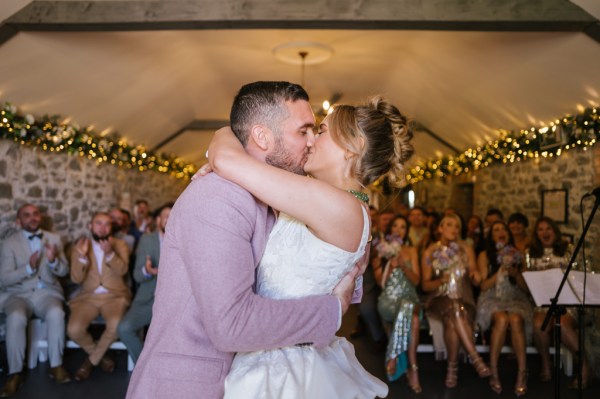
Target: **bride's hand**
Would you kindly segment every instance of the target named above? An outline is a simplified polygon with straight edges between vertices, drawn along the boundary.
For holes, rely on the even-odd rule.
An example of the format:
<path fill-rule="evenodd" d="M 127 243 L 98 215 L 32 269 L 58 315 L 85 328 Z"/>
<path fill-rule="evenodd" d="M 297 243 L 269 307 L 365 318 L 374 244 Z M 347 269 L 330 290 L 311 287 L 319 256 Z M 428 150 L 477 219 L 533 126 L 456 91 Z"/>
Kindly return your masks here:
<path fill-rule="evenodd" d="M 219 162 L 225 162 L 228 157 L 244 152 L 243 146 L 233 132 L 230 127 L 224 127 L 215 132 L 208 149 L 208 159 L 211 170 L 218 173 L 219 169 Z"/>
<path fill-rule="evenodd" d="M 192 182 L 193 181 L 212 172 L 212 167 L 211 169 L 210 164 L 206 163 L 208 164 L 203 165 L 191 178 Z"/>

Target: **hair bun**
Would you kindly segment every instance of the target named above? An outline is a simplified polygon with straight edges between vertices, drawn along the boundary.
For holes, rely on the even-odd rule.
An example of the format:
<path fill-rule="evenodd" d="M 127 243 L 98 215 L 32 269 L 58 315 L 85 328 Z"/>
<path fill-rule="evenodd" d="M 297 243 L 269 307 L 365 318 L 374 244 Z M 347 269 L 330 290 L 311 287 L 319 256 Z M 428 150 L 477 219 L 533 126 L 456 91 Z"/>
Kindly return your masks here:
<path fill-rule="evenodd" d="M 407 118 L 401 114 L 397 107 L 385 100 L 379 96 L 369 99 L 369 106 L 380 112 L 388 121 L 392 129 L 394 150 L 392 159 L 390 161 L 390 170 L 387 175 L 389 180 L 392 185 L 397 186 L 401 185 L 405 180 L 404 164 L 414 155 L 414 148 L 411 142 L 413 135 L 413 131 Z"/>

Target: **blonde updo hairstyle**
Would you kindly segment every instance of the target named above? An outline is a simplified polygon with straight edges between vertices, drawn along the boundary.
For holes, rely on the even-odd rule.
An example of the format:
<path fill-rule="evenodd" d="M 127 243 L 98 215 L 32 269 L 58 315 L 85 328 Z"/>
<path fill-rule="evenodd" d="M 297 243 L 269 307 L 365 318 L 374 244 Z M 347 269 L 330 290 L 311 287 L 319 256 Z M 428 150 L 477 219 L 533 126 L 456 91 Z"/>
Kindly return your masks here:
<path fill-rule="evenodd" d="M 372 97 L 366 105 L 358 106 L 342 105 L 336 106 L 328 118 L 328 125 L 332 139 L 339 146 L 356 155 L 350 159 L 349 171 L 350 177 L 356 179 L 364 188 L 386 174 L 391 184 L 398 187 L 404 180 L 404 163 L 414 154 L 414 149 L 411 143 L 413 132 L 406 119 L 395 106 L 380 97 Z"/>

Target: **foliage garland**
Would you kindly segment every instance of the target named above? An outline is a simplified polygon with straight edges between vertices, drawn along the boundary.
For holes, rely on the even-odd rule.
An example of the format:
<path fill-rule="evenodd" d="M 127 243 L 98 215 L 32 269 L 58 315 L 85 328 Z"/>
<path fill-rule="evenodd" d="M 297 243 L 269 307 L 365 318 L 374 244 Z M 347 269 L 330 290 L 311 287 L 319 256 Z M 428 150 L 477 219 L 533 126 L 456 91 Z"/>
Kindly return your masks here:
<path fill-rule="evenodd" d="M 46 115 L 38 120 L 31 114 L 22 115 L 18 113 L 17 108 L 9 103 L 5 103 L 0 112 L 0 139 L 10 139 L 23 145 L 34 146 L 50 152 L 65 152 L 69 154 L 75 154 L 95 161 L 99 164 L 105 163 L 128 168 L 134 168 L 140 171 L 151 170 L 163 173 L 169 173 L 177 178 L 189 179 L 194 173 L 197 168 L 192 164 L 188 164 L 176 157 L 164 154 L 156 154 L 146 150 L 144 146 L 128 144 L 124 139 L 115 134 L 103 136 L 95 132 L 92 127 L 81 128 L 74 124 L 66 122 L 59 122 L 59 115 L 50 116 Z"/>
<path fill-rule="evenodd" d="M 491 141 L 482 146 L 471 148 L 454 157 L 447 156 L 421 163 L 412 168 L 406 176 L 406 182 L 411 185 L 426 179 L 449 176 L 456 176 L 481 169 L 494 164 L 504 164 L 518 162 L 541 157 L 546 158 L 557 157 L 569 150 L 576 148 L 581 148 L 585 150 L 596 143 L 600 136 L 600 122 L 597 108 L 588 108 L 576 115 L 568 115 L 554 121 L 548 126 L 537 128 L 532 127 L 528 130 L 522 130 L 518 132 L 499 130 L 500 139 Z"/>

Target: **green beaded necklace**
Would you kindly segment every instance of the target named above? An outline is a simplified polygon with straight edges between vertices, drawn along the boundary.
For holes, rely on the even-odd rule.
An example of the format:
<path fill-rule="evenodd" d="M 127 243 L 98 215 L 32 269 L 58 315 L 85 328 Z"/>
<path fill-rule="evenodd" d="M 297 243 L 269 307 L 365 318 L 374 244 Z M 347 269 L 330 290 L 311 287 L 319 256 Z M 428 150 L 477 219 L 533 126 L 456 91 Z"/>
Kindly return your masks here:
<path fill-rule="evenodd" d="M 363 202 L 368 205 L 369 203 L 369 197 L 366 193 L 359 191 L 352 190 L 348 190 L 346 191 L 350 193 L 353 195 L 359 200 Z"/>

